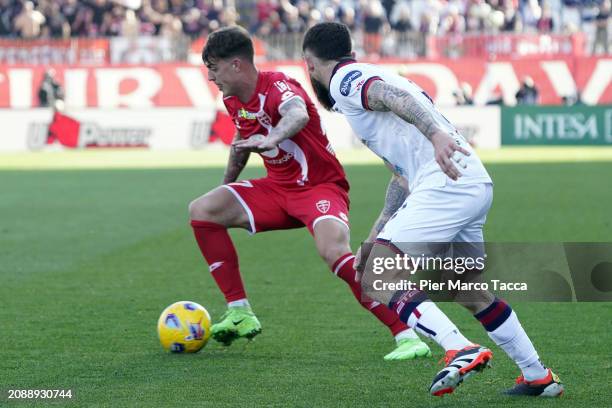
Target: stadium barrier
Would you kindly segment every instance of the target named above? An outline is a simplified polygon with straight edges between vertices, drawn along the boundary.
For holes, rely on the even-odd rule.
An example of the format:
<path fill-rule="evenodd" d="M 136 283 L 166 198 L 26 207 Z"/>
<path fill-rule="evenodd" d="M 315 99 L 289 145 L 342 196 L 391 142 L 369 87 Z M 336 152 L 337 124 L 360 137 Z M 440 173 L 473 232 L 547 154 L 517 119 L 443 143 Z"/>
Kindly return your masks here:
<path fill-rule="evenodd" d="M 208 141 L 214 119 L 214 111 L 189 108 L 162 108 L 151 110 L 136 109 L 124 110 L 81 109 L 65 114 L 54 115 L 51 109 L 41 108 L 15 111 L 0 110 L 0 122 L 4 128 L 0 139 L 0 151 L 30 151 L 84 148 L 146 148 L 158 150 L 182 150 L 200 148 Z M 56 127 L 50 129 L 52 122 Z"/>
<path fill-rule="evenodd" d="M 548 57 L 573 56 L 580 56 L 585 55 L 587 39 L 583 31 L 572 34 L 512 34 L 508 33 L 486 34 L 473 34 L 467 33 L 436 36 L 428 43 L 428 56 L 433 57 L 445 56 L 451 58 L 463 58 L 467 57 L 474 58 L 488 58 L 492 60 L 501 57 L 507 58 Z"/>
<path fill-rule="evenodd" d="M 366 33 L 360 29 L 353 32 L 354 49 L 360 57 L 375 55 L 385 57 L 412 59 L 423 58 L 479 58 L 493 61 L 499 58 L 552 57 L 577 57 L 586 55 L 588 50 L 592 50 L 593 37 L 581 32 L 571 34 L 505 33 L 490 34 L 480 33 L 458 33 L 442 35 L 435 35 L 414 31 L 391 31 L 387 33 Z M 0 63 L 15 64 L 98 64 L 102 63 L 131 64 L 192 61 L 198 63 L 206 37 L 193 39 L 181 34 L 169 36 L 155 36 L 52 39 L 26 39 L 0 38 Z M 273 33 L 255 36 L 255 53 L 259 61 L 276 61 L 299 60 L 302 55 L 301 46 L 304 32 L 291 33 Z"/>
<path fill-rule="evenodd" d="M 60 64 L 81 64 L 85 65 L 104 64 L 109 62 L 110 47 L 109 40 L 104 38 L 39 39 L 32 40 L 0 38 L 0 67 L 4 64 L 14 65 L 19 64 L 39 64 L 43 65 Z"/>
<path fill-rule="evenodd" d="M 0 122 L 3 130 L 0 134 L 0 152 L 37 151 L 64 149 L 107 148 L 143 148 L 155 150 L 193 150 L 228 147 L 236 130 L 225 110 L 210 106 L 206 108 L 101 109 L 97 108 L 77 109 L 55 116 L 51 109 L 43 108 L 18 110 L 0 109 Z M 481 149 L 496 149 L 503 145 L 612 145 L 612 105 L 587 106 L 578 105 L 570 107 L 559 106 L 479 107 L 453 107 L 441 108 L 442 113 L 451 121 L 474 147 Z M 364 148 L 342 115 L 321 110 L 323 125 L 334 149 L 343 151 Z"/>
<path fill-rule="evenodd" d="M 502 145 L 612 145 L 612 105 L 596 106 L 575 105 L 570 107 L 558 106 L 533 106 L 503 107 L 501 111 Z"/>
<path fill-rule="evenodd" d="M 433 37 L 417 31 L 403 32 L 393 30 L 385 35 L 378 33 L 366 33 L 359 31 L 353 33 L 353 47 L 358 55 L 367 56 L 376 55 L 384 57 L 404 58 L 411 59 L 428 56 L 428 49 L 432 47 Z M 275 33 L 258 37 L 260 51 L 259 55 L 268 61 L 277 61 L 298 60 L 302 59 L 302 44 L 304 33 Z M 199 55 L 203 45 L 203 41 L 201 46 L 193 51 Z"/>

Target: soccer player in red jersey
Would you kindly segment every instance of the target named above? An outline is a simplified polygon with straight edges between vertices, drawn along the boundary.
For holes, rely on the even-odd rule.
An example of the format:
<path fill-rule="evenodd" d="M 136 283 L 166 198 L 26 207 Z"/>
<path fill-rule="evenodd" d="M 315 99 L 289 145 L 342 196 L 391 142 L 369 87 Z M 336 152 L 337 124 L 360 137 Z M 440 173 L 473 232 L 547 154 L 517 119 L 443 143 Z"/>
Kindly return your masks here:
<path fill-rule="evenodd" d="M 245 228 L 252 234 L 265 231 L 306 227 L 314 238 L 317 250 L 332 272 L 347 283 L 356 299 L 390 329 L 398 345 L 385 359 L 407 359 L 430 355 L 430 350 L 398 316 L 385 305 L 361 299 L 361 285 L 357 282 L 349 240 L 349 183 L 322 129 L 320 118 L 312 101 L 298 82 L 278 72 L 258 72 L 253 61 L 253 45 L 248 33 L 238 26 L 218 30 L 210 35 L 203 51 L 202 58 L 208 69 L 208 79 L 215 83 L 224 96 L 224 102 L 237 130 L 222 185 L 194 200 L 189 206 L 190 218 L 196 240 L 213 277 L 228 303 L 228 310 L 212 328 L 212 337 L 228 346 L 239 337 L 252 338 L 261 332 L 261 324 L 251 310 L 240 275 L 238 258 L 227 228 Z M 268 175 L 260 179 L 236 181 L 246 164 L 251 152 L 260 153 Z"/>

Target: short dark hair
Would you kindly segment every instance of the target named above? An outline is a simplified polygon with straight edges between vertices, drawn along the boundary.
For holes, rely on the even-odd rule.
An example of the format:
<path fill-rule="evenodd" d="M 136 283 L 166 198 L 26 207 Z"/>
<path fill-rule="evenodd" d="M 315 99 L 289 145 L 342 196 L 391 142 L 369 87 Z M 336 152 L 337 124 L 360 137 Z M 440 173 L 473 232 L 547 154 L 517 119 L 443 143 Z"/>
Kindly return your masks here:
<path fill-rule="evenodd" d="M 231 57 L 241 57 L 253 62 L 254 54 L 254 50 L 253 43 L 248 32 L 243 28 L 239 26 L 233 26 L 231 27 L 225 27 L 213 32 L 209 36 L 202 52 L 202 59 L 205 64 L 211 63 L 211 59 L 223 59 Z"/>
<path fill-rule="evenodd" d="M 326 60 L 337 60 L 351 56 L 352 46 L 350 33 L 348 27 L 343 24 L 335 22 L 325 22 L 316 24 L 307 31 L 304 37 L 303 44 L 303 51 L 308 49 L 317 57 Z"/>

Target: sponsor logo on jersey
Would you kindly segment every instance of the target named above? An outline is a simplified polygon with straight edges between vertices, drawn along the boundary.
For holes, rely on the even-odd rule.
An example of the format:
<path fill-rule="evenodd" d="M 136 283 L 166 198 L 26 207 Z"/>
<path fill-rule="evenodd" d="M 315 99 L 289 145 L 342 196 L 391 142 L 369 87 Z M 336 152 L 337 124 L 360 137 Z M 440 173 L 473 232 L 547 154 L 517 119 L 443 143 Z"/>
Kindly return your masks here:
<path fill-rule="evenodd" d="M 250 112 L 248 111 L 243 107 L 239 109 L 238 114 L 239 117 L 244 119 L 251 120 L 256 120 L 257 118 L 257 113 Z"/>
<path fill-rule="evenodd" d="M 273 165 L 277 165 L 286 163 L 294 157 L 293 153 L 290 152 L 277 159 L 273 159 L 267 160 L 269 159 L 264 159 L 266 163 Z"/>
<path fill-rule="evenodd" d="M 351 85 L 354 80 L 362 76 L 362 72 L 355 70 L 353 70 L 346 74 L 342 80 L 340 84 L 340 93 L 344 96 L 348 96 L 350 92 L 351 88 Z"/>
<path fill-rule="evenodd" d="M 328 200 L 321 200 L 316 203 L 316 207 L 320 212 L 324 214 L 328 212 L 330 208 L 330 201 Z"/>

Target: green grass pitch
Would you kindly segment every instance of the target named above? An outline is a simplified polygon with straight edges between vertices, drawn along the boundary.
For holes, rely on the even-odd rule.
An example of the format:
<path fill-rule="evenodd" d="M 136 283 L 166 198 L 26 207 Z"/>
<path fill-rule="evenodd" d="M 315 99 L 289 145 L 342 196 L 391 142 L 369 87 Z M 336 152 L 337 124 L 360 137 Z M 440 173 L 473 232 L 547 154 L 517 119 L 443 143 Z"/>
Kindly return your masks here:
<path fill-rule="evenodd" d="M 74 388 L 76 399 L 57 405 L 115 407 L 235 407 L 461 407 L 526 406 L 597 407 L 610 406 L 611 303 L 525 303 L 513 305 L 546 364 L 554 368 L 566 384 L 566 395 L 555 401 L 510 399 L 500 394 L 520 373 L 501 351 L 492 344 L 476 320 L 455 304 L 441 305 L 467 336 L 494 349 L 493 367 L 459 388 L 455 394 L 436 400 L 426 392 L 442 352 L 434 346 L 434 358 L 408 362 L 387 363 L 381 358 L 394 345 L 388 331 L 356 304 L 344 283 L 332 276 L 315 252 L 314 244 L 305 229 L 248 236 L 245 231 L 233 231 L 250 300 L 265 329 L 253 343 L 240 342 L 227 349 L 212 342 L 196 355 L 173 355 L 163 352 L 156 336 L 156 321 L 163 308 L 176 300 L 193 300 L 206 306 L 215 319 L 224 311 L 224 302 L 206 268 L 188 226 L 187 203 L 211 188 L 221 179 L 222 169 L 140 170 L 0 171 L 0 387 L 3 393 L 0 406 L 42 406 L 41 402 L 6 402 L 7 388 Z M 485 229 L 486 238 L 495 241 L 608 241 L 612 235 L 610 178 L 612 163 L 491 164 L 487 166 L 496 183 L 494 204 Z M 382 204 L 388 174 L 382 165 L 350 166 L 352 240 L 354 248 L 367 233 Z M 263 169 L 247 169 L 246 177 L 262 175 Z"/>

